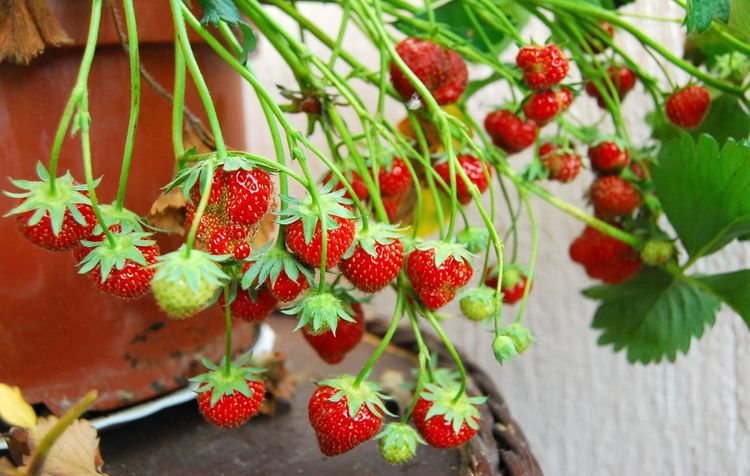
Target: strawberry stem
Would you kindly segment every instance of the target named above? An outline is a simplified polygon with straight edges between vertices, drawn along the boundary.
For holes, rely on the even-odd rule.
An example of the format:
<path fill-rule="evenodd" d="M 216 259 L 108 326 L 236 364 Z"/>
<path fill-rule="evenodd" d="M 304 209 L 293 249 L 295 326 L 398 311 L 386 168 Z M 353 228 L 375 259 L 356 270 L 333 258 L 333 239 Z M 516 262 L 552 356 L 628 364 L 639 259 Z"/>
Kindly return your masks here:
<path fill-rule="evenodd" d="M 407 306 L 407 311 L 412 329 L 418 348 L 419 373 L 415 387 L 412 401 L 402 417 L 401 422 L 406 423 L 409 419 L 420 397 L 422 389 L 426 380 L 433 381 L 432 370 L 428 362 L 430 359 L 430 354 L 422 336 L 417 318 L 411 307 Z"/>
<path fill-rule="evenodd" d="M 133 152 L 135 137 L 139 114 L 140 100 L 140 72 L 139 45 L 136 18 L 133 4 L 133 0 L 123 0 L 128 36 L 128 48 L 130 64 L 131 97 L 130 112 L 124 151 L 117 197 L 115 209 L 122 212 L 125 196 L 127 183 Z"/>
<path fill-rule="evenodd" d="M 453 400 L 454 403 L 458 402 L 465 392 L 467 375 L 466 377 L 466 371 L 462 361 L 455 347 L 448 336 L 431 311 L 425 309 L 423 314 L 435 330 L 454 361 L 460 376 L 460 386 Z"/>
<path fill-rule="evenodd" d="M 534 279 L 536 260 L 538 248 L 538 228 L 533 208 L 525 191 L 521 191 L 520 196 L 526 208 L 531 226 L 531 248 L 528 273 L 521 302 L 516 317 L 515 322 L 520 323 L 523 317 L 526 307 L 528 296 Z M 499 275 L 498 283 L 502 282 L 502 275 Z M 495 332 L 495 336 L 498 335 L 496 326 Z"/>
<path fill-rule="evenodd" d="M 186 76 L 186 66 L 184 54 L 181 48 L 175 46 L 175 69 L 172 108 L 172 141 L 175 158 L 178 163 L 178 168 L 181 169 L 183 165 L 181 159 L 185 153 L 184 138 L 184 103 Z M 176 34 L 175 36 L 175 44 L 177 44 Z"/>
<path fill-rule="evenodd" d="M 354 383 L 354 388 L 358 388 L 361 383 L 367 376 L 390 342 L 396 330 L 403 315 L 404 291 L 403 284 L 397 288 L 399 290 L 393 315 L 392 314 L 391 322 L 385 334 L 381 340 L 378 346 L 358 374 Z"/>

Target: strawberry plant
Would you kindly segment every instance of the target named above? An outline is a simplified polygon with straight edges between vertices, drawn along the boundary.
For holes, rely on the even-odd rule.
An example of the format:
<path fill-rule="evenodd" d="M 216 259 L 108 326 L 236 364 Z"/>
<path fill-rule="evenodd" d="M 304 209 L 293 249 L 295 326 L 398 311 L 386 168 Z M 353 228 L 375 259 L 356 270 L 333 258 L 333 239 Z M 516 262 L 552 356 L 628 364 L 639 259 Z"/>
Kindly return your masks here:
<path fill-rule="evenodd" d="M 376 437 L 385 461 L 402 464 L 412 458 L 419 443 L 445 448 L 463 444 L 477 433 L 483 397 L 466 393 L 466 370 L 437 313 L 455 300 L 468 320 L 488 324 L 492 349 L 500 365 L 514 361 L 536 341 L 523 322 L 527 303 L 537 273 L 538 235 L 534 196 L 581 222 L 583 231 L 569 246 L 570 259 L 601 284 L 583 291 L 599 303 L 591 325 L 602 333 L 598 342 L 624 352 L 630 362 L 673 361 L 713 324 L 723 303 L 750 324 L 750 270 L 736 269 L 713 275 L 700 274 L 692 266 L 734 243 L 750 240 L 750 106 L 748 6 L 740 1 L 677 0 L 685 9 L 685 27 L 696 50 L 689 60 L 674 53 L 628 21 L 631 14 L 617 10 L 628 0 L 448 0 L 443 2 L 387 0 L 330 1 L 341 8 L 342 18 L 323 23 L 296 2 L 281 0 L 199 0 L 201 15 L 183 0 L 170 0 L 176 44 L 173 122 L 174 158 L 176 174 L 165 190 L 179 189 L 185 201 L 186 240 L 178 250 L 159 250 L 152 238 L 156 230 L 124 207 L 139 112 L 140 79 L 136 20 L 132 0 L 123 0 L 131 68 L 132 103 L 119 191 L 114 204 L 100 203 L 95 179 L 87 85 L 102 17 L 103 0 L 92 0 L 90 29 L 77 80 L 61 118 L 47 165 L 38 165 L 38 180 L 12 180 L 18 205 L 8 212 L 28 240 L 52 252 L 72 250 L 80 269 L 104 292 L 131 299 L 149 292 L 168 317 L 185 320 L 211 305 L 223 307 L 228 351 L 219 366 L 204 360 L 207 372 L 197 377 L 199 410 L 214 425 L 230 428 L 242 425 L 258 411 L 264 392 L 262 369 L 249 368 L 246 359 L 231 362 L 233 318 L 260 322 L 276 307 L 299 321 L 297 328 L 326 364 L 338 363 L 361 341 L 367 296 L 390 291 L 392 298 L 390 329 L 358 374 L 323 379 L 310 399 L 308 414 L 323 454 L 334 457 Z M 187 36 L 195 33 L 251 87 L 263 113 L 253 121 L 271 137 L 273 150 L 232 150 L 226 145 L 211 94 Z M 387 413 L 380 389 L 368 376 L 401 324 L 412 329 L 421 351 L 413 401 L 400 417 Z M 188 146 L 183 127 L 188 77 L 193 83 L 209 120 L 203 136 L 212 138 L 208 153 Z M 260 40 L 278 53 L 296 78 L 276 93 L 247 57 Z M 568 203 L 547 188 L 546 178 L 565 186 L 585 180 L 583 149 L 596 176 L 581 204 Z M 58 172 L 59 150 L 68 133 L 79 135 L 85 178 Z M 631 91 L 646 92 L 652 136 L 638 138 L 629 129 Z M 434 331 L 453 357 L 457 375 L 438 371 L 421 335 Z M 365 62 L 344 40 L 353 29 L 369 41 L 376 62 Z M 631 38 L 660 66 L 652 71 L 620 43 Z M 254 239 L 268 219 L 279 225 L 269 244 L 256 248 Z M 531 17 L 548 28 L 548 37 L 531 39 L 524 27 Z M 574 103 L 598 104 L 596 115 L 575 115 Z M 304 113 L 308 128 L 299 131 L 289 116 Z M 477 100 L 479 91 L 490 91 L 495 100 L 488 104 Z M 679 70 L 688 82 L 675 83 L 668 71 Z M 521 219 L 530 222 L 529 236 L 522 236 Z M 527 248 L 528 263 L 517 258 Z M 364 90 L 377 100 L 364 100 Z"/>

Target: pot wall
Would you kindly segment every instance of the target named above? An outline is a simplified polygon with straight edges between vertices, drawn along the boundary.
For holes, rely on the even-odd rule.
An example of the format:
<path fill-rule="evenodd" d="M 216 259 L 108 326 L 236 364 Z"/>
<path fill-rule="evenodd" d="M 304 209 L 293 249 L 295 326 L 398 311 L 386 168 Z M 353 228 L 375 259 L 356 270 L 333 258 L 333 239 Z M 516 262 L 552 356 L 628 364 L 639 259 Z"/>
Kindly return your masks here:
<path fill-rule="evenodd" d="M 223 314 L 217 306 L 187 321 L 172 321 L 159 311 L 151 295 L 128 302 L 98 292 L 87 278 L 78 274 L 71 253 L 51 253 L 31 245 L 18 231 L 14 217 L 0 220 L 0 301 L 0 381 L 20 386 L 27 400 L 45 403 L 56 412 L 68 406 L 94 387 L 100 394 L 95 409 L 109 409 L 147 399 L 184 385 L 186 374 L 196 373 L 199 355 L 216 360 L 223 354 L 224 336 Z M 28 66 L 0 64 L 0 176 L 31 179 L 37 161 L 46 162 L 60 115 L 76 77 L 82 50 L 80 46 L 60 49 L 50 48 Z M 90 77 L 90 102 L 94 175 L 104 177 L 97 193 L 103 203 L 115 199 L 130 102 L 128 56 L 116 41 L 110 11 L 105 7 L 102 20 L 102 34 Z M 141 110 L 126 206 L 140 215 L 146 215 L 160 190 L 173 176 L 174 162 L 171 140 L 171 105 L 143 80 Z M 244 130 L 241 79 L 220 61 L 206 45 L 196 45 L 196 53 L 221 118 L 227 140 L 234 147 L 244 147 Z M 169 91 L 173 81 L 172 21 L 165 2 L 136 1 L 140 34 L 151 43 L 141 45 L 141 59 L 146 69 Z M 73 0 L 50 2 L 62 25 L 79 45 L 87 32 L 89 10 Z M 69 170 L 81 182 L 84 177 L 78 138 L 66 140 L 62 150 L 59 171 Z M 235 348 L 247 348 L 255 337 L 252 325 L 235 324 Z M 188 81 L 188 108 L 204 118 L 200 103 Z M 175 237 L 159 241 L 163 253 L 176 248 L 182 239 Z M 15 206 L 15 200 L 0 195 L 0 209 L 4 212 Z"/>

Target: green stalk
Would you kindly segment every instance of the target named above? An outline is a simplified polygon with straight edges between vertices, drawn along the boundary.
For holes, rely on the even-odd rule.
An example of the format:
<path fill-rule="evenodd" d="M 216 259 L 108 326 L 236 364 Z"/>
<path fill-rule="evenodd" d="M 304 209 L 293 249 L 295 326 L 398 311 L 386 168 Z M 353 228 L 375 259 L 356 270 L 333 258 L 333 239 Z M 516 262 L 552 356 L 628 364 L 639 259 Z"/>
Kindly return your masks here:
<path fill-rule="evenodd" d="M 135 137 L 139 114 L 140 98 L 140 66 L 137 25 L 133 3 L 133 0 L 123 0 L 128 36 L 128 48 L 130 64 L 131 98 L 130 114 L 124 151 L 116 204 L 114 208 L 120 212 L 123 208 L 125 195 L 129 171 L 132 159 Z"/>
<path fill-rule="evenodd" d="M 389 344 L 396 330 L 403 315 L 403 303 L 404 299 L 403 292 L 403 286 L 399 286 L 399 291 L 396 302 L 394 312 L 391 319 L 391 322 L 384 336 L 375 350 L 358 374 L 353 386 L 357 388 L 370 372 L 375 364 Z"/>
<path fill-rule="evenodd" d="M 458 402 L 465 392 L 467 376 L 465 368 L 461 359 L 454 345 L 431 311 L 428 310 L 423 314 L 437 333 L 446 348 L 454 361 L 459 372 L 460 376 L 460 386 L 458 391 L 452 402 Z"/>
<path fill-rule="evenodd" d="M 223 292 L 224 297 L 225 325 L 225 361 L 224 374 L 228 377 L 231 373 L 232 340 L 232 321 L 230 299 L 230 289 L 229 284 L 225 284 Z"/>
<path fill-rule="evenodd" d="M 101 18 L 102 0 L 93 0 L 92 4 L 89 28 L 84 52 L 75 84 L 72 90 L 55 134 L 50 154 L 49 170 L 50 182 L 50 195 L 54 196 L 56 192 L 56 182 L 58 162 L 61 148 L 77 107 L 88 87 L 88 79 L 95 52 Z"/>
<path fill-rule="evenodd" d="M 184 103 L 186 76 L 186 69 L 185 58 L 181 48 L 179 47 L 177 38 L 175 36 L 175 69 L 172 108 L 172 139 L 175 159 L 179 161 L 183 156 L 185 151 L 184 140 L 184 124 L 183 120 L 184 116 Z"/>
<path fill-rule="evenodd" d="M 532 206 L 525 192 L 521 192 L 521 198 L 526 207 L 531 225 L 532 229 L 531 254 L 530 253 L 529 270 L 522 298 L 516 317 L 515 322 L 520 323 L 523 317 L 526 307 L 527 301 L 535 276 L 535 271 L 538 246 L 538 229 L 534 211 Z"/>

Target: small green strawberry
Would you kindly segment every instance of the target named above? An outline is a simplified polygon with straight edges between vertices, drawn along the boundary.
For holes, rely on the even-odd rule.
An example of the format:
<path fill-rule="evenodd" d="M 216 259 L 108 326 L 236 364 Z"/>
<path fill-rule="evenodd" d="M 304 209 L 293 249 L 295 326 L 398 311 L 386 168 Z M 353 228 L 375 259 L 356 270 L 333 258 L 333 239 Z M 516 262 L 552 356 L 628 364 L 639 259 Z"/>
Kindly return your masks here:
<path fill-rule="evenodd" d="M 410 426 L 404 423 L 394 423 L 387 424 L 384 428 L 375 438 L 379 440 L 379 448 L 381 455 L 386 462 L 394 465 L 403 464 L 412 459 L 416 455 L 417 444 L 426 444 L 425 440 Z"/>
<path fill-rule="evenodd" d="M 481 286 L 464 292 L 459 302 L 461 310 L 466 317 L 473 321 L 482 321 L 494 315 L 499 311 L 502 304 L 495 290 L 485 286 Z"/>
<path fill-rule="evenodd" d="M 500 334 L 494 338 L 492 345 L 493 352 L 497 361 L 500 365 L 518 355 L 514 341 L 508 336 Z"/>
<path fill-rule="evenodd" d="M 183 319 L 193 315 L 210 305 L 217 296 L 223 282 L 229 278 L 216 262 L 222 258 L 193 249 L 188 256 L 184 244 L 180 249 L 162 256 L 157 266 L 157 271 L 150 286 L 159 307 L 171 317 L 178 319 Z"/>
<path fill-rule="evenodd" d="M 640 255 L 643 262 L 651 266 L 657 266 L 662 265 L 669 261 L 674 256 L 675 248 L 671 242 L 658 239 L 652 239 L 647 241 L 642 250 Z"/>
<path fill-rule="evenodd" d="M 530 331 L 519 323 L 515 323 L 502 329 L 500 333 L 503 336 L 510 338 L 514 345 L 516 351 L 520 356 L 535 340 Z"/>

